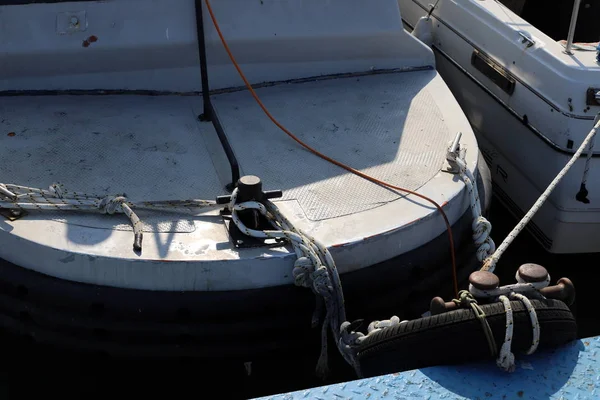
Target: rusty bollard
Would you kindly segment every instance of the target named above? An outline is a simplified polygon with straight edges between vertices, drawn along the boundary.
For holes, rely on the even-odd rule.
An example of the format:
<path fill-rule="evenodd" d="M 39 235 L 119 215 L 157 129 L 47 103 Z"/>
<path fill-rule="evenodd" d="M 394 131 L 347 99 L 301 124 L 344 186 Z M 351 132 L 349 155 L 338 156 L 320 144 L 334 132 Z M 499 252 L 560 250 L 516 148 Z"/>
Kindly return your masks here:
<path fill-rule="evenodd" d="M 540 289 L 540 293 L 547 298 L 564 301 L 568 306 L 572 305 L 575 299 L 575 289 L 571 280 L 567 278 L 562 278 L 558 280 L 557 285 L 547 287 Z M 524 282 L 529 283 L 536 283 L 545 281 L 548 277 L 548 271 L 543 266 L 536 264 L 528 263 L 521 266 L 518 271 L 519 275 Z"/>
<path fill-rule="evenodd" d="M 486 271 L 475 271 L 469 276 L 469 280 L 470 284 L 477 289 L 484 291 L 491 290 L 498 288 L 500 282 L 498 277 L 494 274 L 490 272 Z"/>
<path fill-rule="evenodd" d="M 485 271 L 474 271 L 469 277 L 469 282 L 476 288 L 482 290 L 491 290 L 497 288 L 499 285 L 499 278 L 493 273 Z M 440 297 L 434 297 L 430 304 L 430 311 L 431 315 L 436 315 L 457 309 L 459 306 L 454 302 L 446 302 Z"/>
<path fill-rule="evenodd" d="M 527 263 L 520 266 L 518 270 L 518 274 L 523 281 L 527 283 L 537 283 L 545 281 L 548 277 L 548 271 L 543 266 L 536 264 L 531 263 Z"/>

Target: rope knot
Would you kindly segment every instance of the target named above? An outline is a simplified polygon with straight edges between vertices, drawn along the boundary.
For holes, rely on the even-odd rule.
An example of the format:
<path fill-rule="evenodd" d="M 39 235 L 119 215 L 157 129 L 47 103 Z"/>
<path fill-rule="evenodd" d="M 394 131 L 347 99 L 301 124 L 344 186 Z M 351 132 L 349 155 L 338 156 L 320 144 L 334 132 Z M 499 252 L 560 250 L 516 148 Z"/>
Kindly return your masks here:
<path fill-rule="evenodd" d="M 294 266 L 292 273 L 295 281 L 296 286 L 304 287 L 309 288 L 312 286 L 313 282 L 312 274 L 314 270 L 314 265 L 310 258 L 306 257 L 300 257 L 295 261 Z"/>
<path fill-rule="evenodd" d="M 482 262 L 492 255 L 496 249 L 495 243 L 490 236 L 492 227 L 491 223 L 483 216 L 480 215 L 474 219 L 472 226 L 474 243 L 477 247 L 476 254 L 478 260 Z"/>
<path fill-rule="evenodd" d="M 340 340 L 342 344 L 346 347 L 354 347 L 360 344 L 360 343 L 366 336 L 362 333 L 354 330 L 361 324 L 362 324 L 363 320 L 359 320 L 351 323 L 347 321 L 343 322 L 340 327 Z"/>
<path fill-rule="evenodd" d="M 314 291 L 326 299 L 330 298 L 333 290 L 329 273 L 326 267 L 321 264 L 311 275 L 313 283 L 313 287 Z"/>
<path fill-rule="evenodd" d="M 98 205 L 98 208 L 102 214 L 113 214 L 120 211 L 122 212 L 122 205 L 127 202 L 127 198 L 124 196 L 107 196 L 102 199 Z"/>
<path fill-rule="evenodd" d="M 452 301 L 458 306 L 462 308 L 468 308 L 472 303 L 476 304 L 478 303 L 472 293 L 471 293 L 467 290 L 461 290 L 459 293 L 458 299 L 453 299 Z"/>

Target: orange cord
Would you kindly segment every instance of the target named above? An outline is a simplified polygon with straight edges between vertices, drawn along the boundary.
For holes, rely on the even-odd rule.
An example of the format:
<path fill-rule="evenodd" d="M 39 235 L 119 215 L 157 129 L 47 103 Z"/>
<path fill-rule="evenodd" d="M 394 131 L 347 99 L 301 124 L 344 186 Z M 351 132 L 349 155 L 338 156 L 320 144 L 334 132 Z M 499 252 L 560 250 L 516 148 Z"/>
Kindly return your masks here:
<path fill-rule="evenodd" d="M 452 266 L 452 276 L 455 295 L 458 297 L 458 286 L 456 261 L 454 243 L 451 225 L 444 211 L 440 205 L 432 199 L 417 192 L 393 185 L 363 173 L 324 154 L 304 143 L 284 126 L 274 118 L 262 102 L 240 68 L 227 43 L 221 31 L 214 14 L 209 0 L 205 0 L 209 14 L 222 43 L 231 61 L 253 97 L 265 114 L 274 124 L 291 138 L 303 147 L 321 158 L 358 176 L 376 184 L 413 195 L 429 202 L 437 208 L 444 220 L 447 230 L 449 240 Z"/>

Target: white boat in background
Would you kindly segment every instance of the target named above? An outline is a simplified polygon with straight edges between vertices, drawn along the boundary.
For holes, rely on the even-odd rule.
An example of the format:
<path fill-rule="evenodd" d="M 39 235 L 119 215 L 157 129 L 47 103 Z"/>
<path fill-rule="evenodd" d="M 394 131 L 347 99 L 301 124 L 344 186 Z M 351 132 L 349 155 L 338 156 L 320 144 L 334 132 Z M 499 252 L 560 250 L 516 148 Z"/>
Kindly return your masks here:
<path fill-rule="evenodd" d="M 239 182 L 237 202 L 253 200 L 269 205 L 268 197 L 291 223 L 327 247 L 338 266 L 348 306 L 357 317 L 372 318 L 426 310 L 432 296 L 452 292 L 450 248 L 443 216 L 424 196 L 442 207 L 454 234 L 459 280 L 479 266 L 473 242 L 473 200 L 462 179 L 448 171 L 449 145 L 477 178 L 483 212 L 489 206 L 490 178 L 468 120 L 435 68 L 433 51 L 404 30 L 396 0 L 260 0 L 215 0 L 214 13 L 233 55 L 269 111 L 305 143 L 360 171 L 417 193 L 406 195 L 373 183 L 321 159 L 281 132 L 253 99 L 230 60 L 203 1 L 141 0 L 54 2 L 11 0 L 0 2 L 0 204 L 6 217 L 0 225 L 0 326 L 43 342 L 113 354 L 198 356 L 247 361 L 314 344 L 322 336 L 309 328 L 315 300 L 310 290 L 297 288 L 296 268 L 307 268 L 287 241 L 261 240 L 248 236 L 228 212 L 243 206 L 231 199 L 225 188 Z M 246 226 L 258 231 L 274 228 L 251 209 L 244 217 Z M 268 195 L 265 199 L 257 178 L 261 178 Z"/>
<path fill-rule="evenodd" d="M 438 1 L 432 12 L 429 0 L 398 0 L 403 20 L 410 31 L 422 17 L 431 13 L 431 18 L 422 20 L 416 34 L 432 45 L 438 70 L 451 89 L 473 126 L 481 149 L 490 167 L 497 197 L 518 217 L 523 215 L 572 156 L 593 126 L 595 116 L 600 110 L 600 66 L 597 60 L 596 48 L 600 33 L 598 26 L 600 2 L 592 0 L 555 2 L 528 0 Z M 588 173 L 585 177 L 586 158 L 579 159 L 528 226 L 539 242 L 551 253 L 583 253 L 600 252 L 600 146 L 595 146 Z"/>

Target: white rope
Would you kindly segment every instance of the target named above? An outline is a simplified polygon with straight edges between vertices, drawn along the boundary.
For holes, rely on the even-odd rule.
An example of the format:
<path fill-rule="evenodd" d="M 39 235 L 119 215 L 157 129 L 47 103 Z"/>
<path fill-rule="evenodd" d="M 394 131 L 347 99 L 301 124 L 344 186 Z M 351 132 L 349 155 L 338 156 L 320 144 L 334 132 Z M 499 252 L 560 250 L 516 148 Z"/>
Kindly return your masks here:
<path fill-rule="evenodd" d="M 589 172 L 594 149 L 596 136 L 594 134 L 592 138 L 589 142 L 589 145 L 587 153 L 586 161 L 585 165 L 584 172 L 582 179 L 582 185 L 586 185 Z M 595 123 L 597 125 L 600 121 L 600 114 L 596 116 Z"/>
<path fill-rule="evenodd" d="M 324 377 L 328 372 L 327 341 L 327 331 L 330 327 L 337 345 L 341 345 L 339 327 L 346 318 L 343 293 L 339 276 L 335 263 L 328 249 L 316 240 L 293 226 L 291 222 L 284 216 L 272 202 L 265 200 L 264 205 L 256 201 L 252 201 L 236 204 L 239 189 L 234 189 L 229 205 L 233 221 L 243 234 L 257 238 L 284 238 L 289 240 L 292 245 L 297 257 L 293 270 L 293 274 L 296 285 L 311 288 L 317 297 L 324 300 L 326 312 L 321 331 L 321 352 L 316 370 L 318 375 Z M 256 230 L 248 228 L 240 219 L 237 212 L 251 209 L 256 210 L 268 219 L 274 227 L 274 230 Z M 350 365 L 357 365 L 351 354 L 340 349 L 341 353 Z M 313 315 L 313 325 L 317 322 Z"/>
<path fill-rule="evenodd" d="M 587 204 L 590 202 L 588 198 L 587 199 L 588 191 L 586 187 L 589 171 L 590 170 L 592 157 L 595 144 L 596 137 L 595 134 L 590 142 L 588 147 L 586 161 L 583 174 L 579 192 L 577 193 L 576 198 L 577 200 Z M 600 114 L 598 114 L 595 119 L 595 124 L 600 121 Z"/>
<path fill-rule="evenodd" d="M 364 340 L 370 335 L 376 332 L 389 328 L 393 327 L 409 322 L 408 320 L 400 320 L 398 316 L 393 316 L 388 320 L 374 321 L 370 323 L 367 329 L 368 334 L 363 336 L 360 341 Z"/>
<path fill-rule="evenodd" d="M 470 206 L 473 217 L 472 229 L 474 242 L 477 248 L 476 255 L 481 263 L 495 251 L 495 244 L 490 236 L 492 225 L 482 214 L 481 204 L 475 178 L 473 174 L 468 168 L 465 159 L 465 151 L 461 150 L 459 144 L 462 135 L 460 132 L 449 147 L 447 155 L 447 159 L 453 171 L 459 174 L 467 189 L 470 201 Z M 344 351 L 352 353 L 353 349 L 357 347 L 368 337 L 376 332 L 408 322 L 407 320 L 401 321 L 397 316 L 393 316 L 390 320 L 374 321 L 370 323 L 367 330 L 367 334 L 351 330 L 351 322 L 344 322 L 341 327 L 342 339 L 341 347 Z M 355 366 L 358 375 L 360 376 L 360 370 Z"/>
<path fill-rule="evenodd" d="M 530 300 L 525 296 L 521 294 L 517 293 L 513 293 L 510 297 L 519 300 L 524 304 L 529 314 L 532 326 L 533 332 L 533 337 L 532 344 L 525 354 L 530 355 L 536 351 L 540 341 L 540 328 L 536 312 Z"/>
<path fill-rule="evenodd" d="M 508 372 L 513 372 L 515 369 L 515 357 L 511 350 L 512 341 L 514 324 L 512 308 L 509 299 L 503 295 L 498 298 L 502 303 L 504 307 L 506 315 L 506 327 L 504 343 L 501 347 L 498 358 L 496 362 L 498 366 Z"/>
<path fill-rule="evenodd" d="M 513 341 L 513 334 L 514 326 L 513 313 L 509 298 L 503 295 L 498 298 L 502 303 L 505 309 L 506 317 L 506 326 L 505 339 L 500 351 L 497 361 L 497 365 L 504 370 L 508 372 L 513 372 L 516 368 L 515 361 L 515 357 L 511 350 L 511 346 Z M 524 295 L 517 293 L 511 293 L 510 298 L 514 300 L 520 300 L 525 306 L 529 314 L 533 331 L 533 335 L 532 344 L 525 354 L 529 355 L 535 353 L 540 341 L 540 330 L 538 318 L 534 308 L 529 299 Z"/>
<path fill-rule="evenodd" d="M 503 345 L 501 347 L 497 361 L 497 365 L 504 370 L 512 373 L 515 369 L 515 357 L 511 350 L 514 326 L 513 313 L 509 299 L 518 300 L 522 302 L 527 310 L 530 317 L 532 329 L 532 343 L 526 353 L 528 355 L 532 354 L 536 351 L 540 341 L 540 327 L 536 312 L 530 300 L 525 294 L 543 297 L 538 290 L 547 287 L 551 279 L 549 273 L 544 281 L 529 283 L 525 282 L 517 271 L 516 276 L 517 284 L 509 285 L 487 290 L 476 289 L 473 285 L 469 285 L 469 291 L 474 297 L 481 298 L 491 298 L 501 301 L 505 310 L 506 318 L 505 337 Z"/>
<path fill-rule="evenodd" d="M 564 177 L 570 169 L 580 157 L 583 152 L 590 144 L 594 138 L 598 129 L 600 129 L 600 118 L 597 117 L 595 125 L 589 133 L 573 156 L 565 166 L 553 180 L 531 208 L 516 226 L 507 236 L 501 244 L 496 250 L 485 262 L 481 270 L 486 271 L 493 272 L 499 259 L 509 246 L 541 207 L 558 184 Z M 588 155 L 590 158 L 591 150 Z"/>
<path fill-rule="evenodd" d="M 11 200 L 11 201 L 16 199 L 16 195 L 9 190 L 8 189 L 5 184 L 0 183 L 0 195 L 3 196 L 9 200 Z"/>
<path fill-rule="evenodd" d="M 347 350 L 352 349 L 358 346 L 371 335 L 377 332 L 409 322 L 408 320 L 400 320 L 398 316 L 393 316 L 387 320 L 375 320 L 370 323 L 367 328 L 367 335 L 361 332 L 347 329 L 351 326 L 351 322 L 345 322 L 341 325 L 341 329 L 343 338 L 343 345 Z"/>
<path fill-rule="evenodd" d="M 48 190 L 17 185 L 0 183 L 0 208 L 4 208 L 25 210 L 54 211 L 97 212 L 103 214 L 124 213 L 131 222 L 134 233 L 134 250 L 141 250 L 141 245 L 143 230 L 141 221 L 133 210 L 140 209 L 165 212 L 188 213 L 197 213 L 201 210 L 222 208 L 215 201 L 195 200 L 186 200 L 139 202 L 130 202 L 125 195 L 106 196 L 67 191 L 63 185 L 56 183 L 51 185 Z"/>
<path fill-rule="evenodd" d="M 492 227 L 491 223 L 482 215 L 481 205 L 477 186 L 475 178 L 472 172 L 468 169 L 467 164 L 459 146 L 460 134 L 459 134 L 449 149 L 447 155 L 447 159 L 452 168 L 457 172 L 467 187 L 473 219 L 472 226 L 474 243 L 477 247 L 476 252 L 477 259 L 482 262 L 494 253 L 496 248 L 494 242 L 490 236 Z"/>

